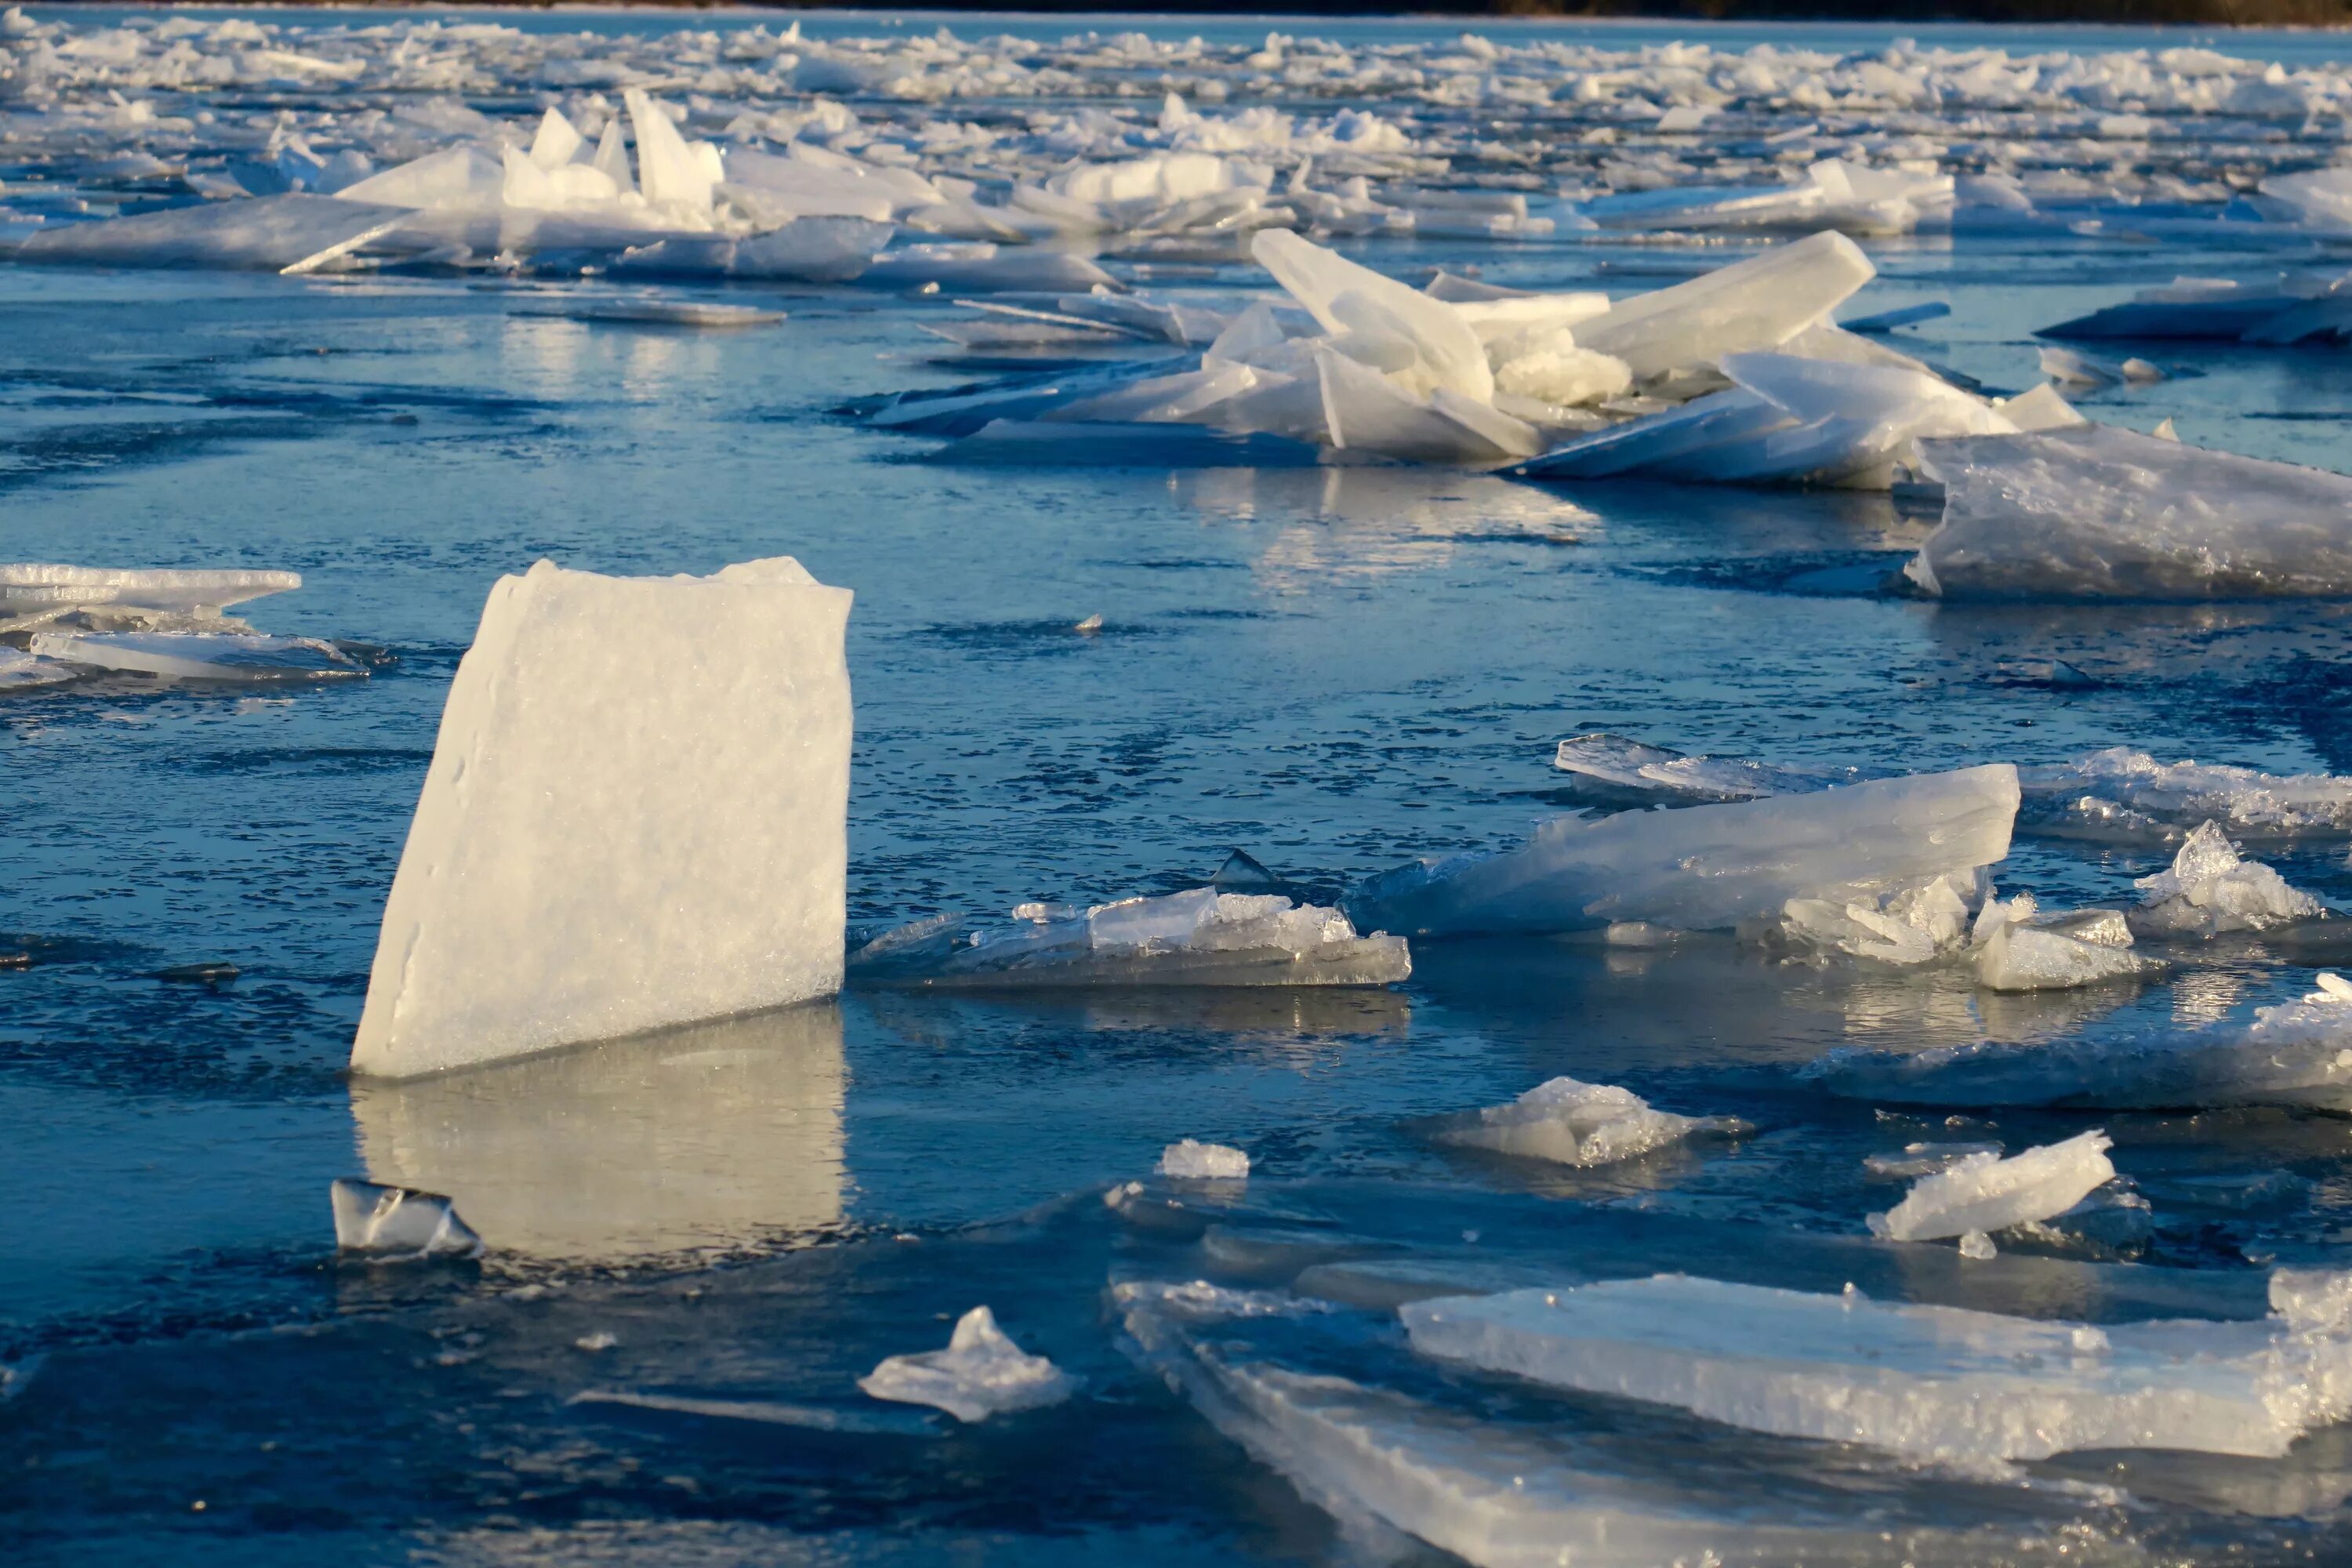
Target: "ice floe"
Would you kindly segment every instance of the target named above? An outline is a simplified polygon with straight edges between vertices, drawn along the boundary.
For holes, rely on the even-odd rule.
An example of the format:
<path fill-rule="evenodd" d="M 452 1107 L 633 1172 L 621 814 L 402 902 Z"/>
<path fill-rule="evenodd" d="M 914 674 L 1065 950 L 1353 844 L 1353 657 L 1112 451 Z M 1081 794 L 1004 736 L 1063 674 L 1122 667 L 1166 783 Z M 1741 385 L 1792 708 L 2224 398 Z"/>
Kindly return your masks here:
<path fill-rule="evenodd" d="M 862 1391 L 877 1399 L 933 1405 L 948 1412 L 963 1423 L 975 1423 L 997 1415 L 1048 1406 L 1067 1400 L 1078 1384 L 1045 1357 L 1025 1353 L 1002 1331 L 988 1306 L 974 1307 L 957 1321 L 947 1350 L 890 1356 L 857 1383 Z"/>
<path fill-rule="evenodd" d="M 483 1240 L 457 1215 L 451 1201 L 444 1195 L 343 1177 L 331 1184 L 331 1198 L 338 1247 L 341 1253 L 382 1262 L 417 1261 L 438 1258 L 470 1258 L 482 1255 Z"/>
<path fill-rule="evenodd" d="M 2159 1448 L 2277 1457 L 2305 1432 L 2342 1420 L 2352 1408 L 2352 1276 L 2281 1270 L 2271 1279 L 2272 1315 L 2252 1323 L 2168 1321 L 2105 1326 L 2037 1321 L 1948 1307 L 1881 1302 L 1852 1290 L 1837 1296 L 1674 1276 L 1414 1302 L 1400 1310 L 1415 1349 L 1423 1353 L 1555 1385 L 1682 1407 L 1709 1419 L 1761 1432 L 1872 1446 L 1925 1460 L 1972 1467 L 2084 1449 Z"/>
<path fill-rule="evenodd" d="M 2095 1130 L 2052 1145 L 2029 1149 L 2011 1158 L 1981 1152 L 1969 1154 L 1919 1180 L 1904 1200 L 1888 1212 L 1869 1215 L 1871 1234 L 1899 1242 L 1952 1238 L 1974 1232 L 1992 1232 L 2063 1214 L 2116 1174 L 2106 1152 L 2112 1141 Z"/>
<path fill-rule="evenodd" d="M 976 922 L 953 913 L 928 917 L 876 935 L 849 954 L 848 973 L 863 983 L 929 986 L 1279 985 L 1380 985 L 1405 980 L 1412 969 L 1404 939 L 1377 932 L 1364 937 L 1339 910 L 1297 903 L 1281 895 L 1223 892 L 1211 886 L 1158 897 L 1130 899 L 1085 909 L 1040 903 L 1020 905 L 1002 922 Z"/>
<path fill-rule="evenodd" d="M 2166 285 L 2138 292 L 2128 301 L 2043 329 L 2043 335 L 2078 339 L 2152 340 L 2215 340 L 2284 345 L 2318 342 L 2342 342 L 2352 335 L 2352 274 L 2288 271 L 2261 282 L 2225 278 L 2181 277 Z"/>
<path fill-rule="evenodd" d="M 2255 1009 L 2249 1020 L 2227 1020 L 2200 1028 L 2106 1037 L 2077 1037 L 2025 1046 L 1987 1042 L 1915 1052 L 1835 1051 L 1806 1069 L 1806 1077 L 1839 1095 L 1886 1103 L 1942 1107 L 2043 1107 L 2110 1110 L 2273 1106 L 2352 1111 L 2352 983 L 2324 973 L 2316 989 L 2299 1001 Z"/>
<path fill-rule="evenodd" d="M 1560 1077 L 1537 1086 L 1508 1104 L 1483 1109 L 1469 1117 L 1451 1119 L 1433 1133 L 1439 1142 L 1573 1166 L 1596 1166 L 1635 1158 L 1700 1135 L 1731 1135 L 1746 1131 L 1746 1124 L 1732 1118 L 1684 1116 L 1656 1110 L 1626 1089 Z"/>
<path fill-rule="evenodd" d="M 542 563 L 492 587 L 473 644 L 459 666 L 384 914 L 352 1064 L 357 1073 L 399 1078 L 797 1002 L 837 990 L 842 972 L 851 708 L 844 642 L 851 594 L 820 584 L 790 557 L 732 565 L 709 577 L 611 578 Z"/>
<path fill-rule="evenodd" d="M 1188 1137 L 1164 1148 L 1158 1165 L 1158 1173 L 1171 1178 L 1194 1180 L 1244 1180 L 1250 1174 L 1250 1160 L 1245 1152 L 1233 1147 L 1199 1142 Z"/>
<path fill-rule="evenodd" d="M 2274 869 L 2260 862 L 2244 859 L 2217 822 L 2206 821 L 2187 837 L 2169 868 L 2137 880 L 2143 898 L 2126 915 L 2134 930 L 2147 935 L 2208 937 L 2229 931 L 2258 931 L 2321 914 L 2325 908 L 2317 899 L 2287 884 Z"/>
<path fill-rule="evenodd" d="M 1935 879 L 1955 876 L 1973 887 L 1977 871 L 2005 858 L 2019 796 L 2014 769 L 1998 763 L 1949 773 L 1860 783 L 1833 790 L 1657 813 L 1622 813 L 1595 821 L 1565 815 L 1541 823 L 1525 843 L 1508 850 L 1428 858 L 1372 879 L 1351 890 L 1345 905 L 1358 922 L 1420 936 L 1491 931 L 1566 931 L 1636 921 L 1680 930 L 1731 929 L 1754 921 L 1778 921 L 1790 900 L 1811 899 L 1841 907 L 1890 900 Z"/>
<path fill-rule="evenodd" d="M 2106 426 L 2014 435 L 1975 436 L 1929 443 L 1927 459 L 1945 488 L 1942 522 L 1904 570 L 1920 591 L 1950 598 L 2180 599 L 2352 594 L 2352 479 L 2330 472 L 2218 452 Z"/>

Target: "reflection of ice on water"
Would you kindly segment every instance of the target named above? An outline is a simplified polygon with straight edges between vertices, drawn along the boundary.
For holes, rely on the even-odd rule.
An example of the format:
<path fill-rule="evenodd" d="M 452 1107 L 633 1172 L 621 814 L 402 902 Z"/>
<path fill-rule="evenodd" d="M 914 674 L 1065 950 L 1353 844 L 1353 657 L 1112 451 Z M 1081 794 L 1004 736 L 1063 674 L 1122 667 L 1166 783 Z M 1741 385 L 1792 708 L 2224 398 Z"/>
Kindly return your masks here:
<path fill-rule="evenodd" d="M 837 1224 L 843 1212 L 845 1068 L 840 1010 L 830 1003 L 796 1007 L 407 1082 L 355 1081 L 351 1091 L 360 1149 L 370 1179 L 448 1194 L 492 1250 L 572 1259 L 614 1259 L 739 1246 L 780 1231 L 804 1231 Z"/>

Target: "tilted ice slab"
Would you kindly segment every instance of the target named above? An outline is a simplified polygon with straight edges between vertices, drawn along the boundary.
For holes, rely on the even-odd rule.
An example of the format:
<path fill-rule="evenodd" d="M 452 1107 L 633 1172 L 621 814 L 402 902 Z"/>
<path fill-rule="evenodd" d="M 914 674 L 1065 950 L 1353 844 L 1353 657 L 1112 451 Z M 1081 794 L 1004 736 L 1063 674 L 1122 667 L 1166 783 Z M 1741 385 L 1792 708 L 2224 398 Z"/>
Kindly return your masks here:
<path fill-rule="evenodd" d="M 820 584 L 793 560 L 779 558 L 730 566 L 711 577 L 611 578 L 541 563 L 496 584 L 449 692 L 435 752 L 385 910 L 352 1064 L 358 1073 L 404 1077 L 795 1002 L 835 991 L 841 980 L 851 707 L 843 639 L 852 595 Z"/>
<path fill-rule="evenodd" d="M 1645 798 L 1692 804 L 1721 803 L 1809 793 L 1881 775 L 1852 768 L 1809 768 L 1777 765 L 1751 760 L 1689 755 L 1608 732 L 1597 731 L 1562 740 L 1556 749 L 1554 766 L 1591 784 Z"/>
<path fill-rule="evenodd" d="M 1434 1136 L 1444 1142 L 1575 1166 L 1595 1166 L 1634 1158 L 1701 1134 L 1736 1134 L 1747 1125 L 1732 1118 L 1692 1118 L 1653 1109 L 1643 1099 L 1621 1087 L 1588 1083 L 1562 1076 L 1545 1082 L 1507 1105 L 1486 1108 L 1441 1128 Z"/>
<path fill-rule="evenodd" d="M 29 690 L 61 684 L 76 679 L 80 672 L 75 667 L 0 645 L 0 692 Z"/>
<path fill-rule="evenodd" d="M 2266 282 L 2251 283 L 2231 279 L 2180 278 L 2170 284 L 2139 292 L 2129 301 L 2043 329 L 2042 335 L 2086 339 L 2219 340 L 2282 345 L 2352 335 L 2352 274 L 2331 274 L 2284 273 Z"/>
<path fill-rule="evenodd" d="M 2325 908 L 2316 898 L 2290 886 L 2272 867 L 2242 858 L 2217 823 L 2207 821 L 2188 836 L 2169 869 L 2136 880 L 2143 900 L 2127 914 L 2134 930 L 2144 934 L 2210 936 L 2229 931 L 2261 931 L 2322 914 Z"/>
<path fill-rule="evenodd" d="M 1624 230 L 1835 230 L 1848 235 L 1885 236 L 1912 232 L 1924 222 L 1948 217 L 1955 194 L 1952 175 L 1881 170 L 1830 158 L 1810 166 L 1801 180 L 1780 185 L 1721 186 L 1674 186 L 1611 195 L 1581 204 L 1580 214 L 1602 228 Z"/>
<path fill-rule="evenodd" d="M 2071 1450 L 2152 1447 L 2276 1458 L 2304 1433 L 2352 1414 L 2352 1275 L 2281 1270 L 2271 1279 L 2272 1315 L 2252 1323 L 2170 1321 L 2104 1327 L 2028 1320 L 1959 1309 L 1762 1288 L 1680 1276 L 1412 1302 L 1400 1310 L 1416 1352 L 1567 1388 L 1677 1406 L 1724 1424 L 1785 1436 L 1870 1445 L 1919 1459 L 1965 1465 L 2039 1458 Z"/>
<path fill-rule="evenodd" d="M 1728 929 L 1748 920 L 1779 918 L 1790 898 L 1815 898 L 1846 903 L 1949 873 L 1966 877 L 2005 858 L 2019 797 L 2014 768 L 1998 764 L 1863 784 L 1812 794 L 1658 813 L 1624 813 L 1595 821 L 1563 816 L 1542 822 L 1524 845 L 1503 852 L 1428 858 L 1372 879 L 1350 893 L 1346 906 L 1359 924 L 1414 934 L 1573 931 L 1637 921 L 1683 930 Z"/>
<path fill-rule="evenodd" d="M 419 1261 L 438 1258 L 471 1258 L 485 1250 L 481 1237 L 459 1217 L 449 1199 L 444 1195 L 344 1177 L 331 1184 L 331 1200 L 340 1252 L 385 1262 Z"/>
<path fill-rule="evenodd" d="M 2030 1046 L 1982 1043 L 1910 1053 L 1836 1050 L 1806 1069 L 1805 1077 L 1840 1096 L 1880 1102 L 1939 1107 L 2042 1107 L 2108 1110 L 2193 1110 L 2259 1105 L 2352 1111 L 2352 983 L 2323 973 L 2318 989 L 2294 1003 L 2257 1009 L 2249 1020 L 2226 1022 L 2194 1030 L 2117 1038 L 2072 1037 Z"/>
<path fill-rule="evenodd" d="M 308 637 L 225 632 L 37 632 L 29 638 L 29 651 L 35 656 L 89 669 L 185 679 L 235 681 L 310 680 L 362 678 L 367 671 L 348 654 L 328 642 Z"/>
<path fill-rule="evenodd" d="M 1992 1152 L 1974 1152 L 1918 1181 L 1903 1201 L 1886 1213 L 1869 1215 L 1871 1234 L 1894 1241 L 1926 1241 L 2000 1230 L 2062 1214 L 2116 1174 L 2106 1154 L 2112 1141 L 2095 1130 L 2055 1144 L 2032 1148 L 2008 1159 Z"/>
<path fill-rule="evenodd" d="M 302 578 L 288 571 L 221 569 L 118 569 L 55 564 L 0 565 L 0 629 L 15 629 L 76 612 L 95 616 L 216 618 L 227 608 L 270 595 L 300 588 Z"/>
<path fill-rule="evenodd" d="M 1726 354 L 1775 348 L 1820 321 L 1876 274 L 1860 248 L 1842 235 L 1822 233 L 1678 284 L 1617 302 L 1604 313 L 1576 325 L 1578 345 L 1627 363 L 1637 379 L 1646 379 L 1672 370 L 1716 364 Z"/>
<path fill-rule="evenodd" d="M 983 1304 L 966 1313 L 957 1323 L 946 1351 L 888 1356 L 857 1384 L 873 1398 L 938 1406 L 968 1424 L 995 1415 L 1046 1406 L 1066 1400 L 1077 1384 L 1045 1357 L 1025 1353 L 999 1328 L 990 1309 Z"/>
<path fill-rule="evenodd" d="M 2221 598 L 2352 595 L 2352 479 L 2329 472 L 2216 452 L 2103 425 L 2078 429 L 1930 442 L 1926 456 L 1945 486 L 1943 521 L 1905 571 L 1920 590 L 1949 598 Z"/>
<path fill-rule="evenodd" d="M 893 984 L 997 986 L 1209 985 L 1378 985 L 1402 981 L 1411 974 L 1410 954 L 1403 938 L 1381 934 L 1360 936 L 1346 916 L 1333 909 L 1296 903 L 1279 895 L 1228 893 L 1205 887 L 1160 897 L 1137 898 L 1086 909 L 1040 904 L 1019 905 L 1005 922 L 979 925 L 951 912 L 911 922 L 872 939 L 848 958 L 848 972 L 858 981 Z"/>

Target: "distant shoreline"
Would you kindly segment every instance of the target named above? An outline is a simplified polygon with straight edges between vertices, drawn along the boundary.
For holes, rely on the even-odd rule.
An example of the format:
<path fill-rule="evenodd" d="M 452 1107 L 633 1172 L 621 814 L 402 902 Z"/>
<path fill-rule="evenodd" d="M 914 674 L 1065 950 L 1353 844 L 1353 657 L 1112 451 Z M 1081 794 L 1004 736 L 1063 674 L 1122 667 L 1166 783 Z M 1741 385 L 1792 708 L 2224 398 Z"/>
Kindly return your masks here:
<path fill-rule="evenodd" d="M 714 13 L 842 11 L 925 15 L 1190 16 L 1261 19 L 1278 29 L 1283 23 L 1345 18 L 1736 22 L 1919 25 L 2104 25 L 2127 26 L 2352 28 L 2352 0 L 1927 0 L 1897 7 L 1880 0 L 1418 0 L 1396 5 L 1286 0 L 1278 10 L 1212 0 L 1160 0 L 1140 6 L 1033 0 L 1011 5 L 887 5 L 877 0 L 831 0 L 803 5 L 786 0 L 222 0 L 218 8 L 622 10 L 709 11 Z M 36 0 L 63 8 L 125 3 L 121 0 Z M 170 9 L 174 0 L 127 0 Z M 179 0 L 196 8 L 211 8 L 205 0 Z"/>

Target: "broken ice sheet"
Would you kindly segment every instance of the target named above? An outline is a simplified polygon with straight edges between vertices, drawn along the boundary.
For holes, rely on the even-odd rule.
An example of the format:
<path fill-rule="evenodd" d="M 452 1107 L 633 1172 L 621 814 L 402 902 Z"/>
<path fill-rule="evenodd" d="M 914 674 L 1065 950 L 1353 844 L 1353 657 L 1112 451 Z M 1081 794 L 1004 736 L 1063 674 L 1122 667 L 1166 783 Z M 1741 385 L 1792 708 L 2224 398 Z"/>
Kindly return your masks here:
<path fill-rule="evenodd" d="M 1750 1129 L 1737 1118 L 1685 1116 L 1654 1109 L 1640 1097 L 1618 1086 L 1593 1084 L 1561 1076 L 1536 1087 L 1507 1105 L 1485 1108 L 1467 1117 L 1447 1119 L 1433 1134 L 1443 1142 L 1573 1166 L 1591 1167 L 1635 1158 L 1701 1135 L 1736 1136 Z"/>
<path fill-rule="evenodd" d="M 1998 993 L 2061 990 L 2151 971 L 2160 966 L 2130 952 L 2133 933 L 2121 911 L 2098 910 L 2044 915 L 2029 893 L 2003 900 L 1988 900 L 1977 918 L 1970 937 L 1970 960 L 1979 984 Z"/>
<path fill-rule="evenodd" d="M 30 651 L 37 656 L 94 670 L 196 680 L 226 681 L 320 680 L 366 677 L 366 668 L 338 647 L 320 639 L 247 633 L 120 632 L 116 633 L 37 632 L 30 637 Z"/>
<path fill-rule="evenodd" d="M 1967 879 L 2006 856 L 2018 798 L 2014 769 L 1998 764 L 1868 783 L 1811 794 L 1651 813 L 1622 813 L 1596 821 L 1563 816 L 1541 823 L 1523 845 L 1502 852 L 1428 858 L 1371 879 L 1350 891 L 1346 906 L 1360 923 L 1418 935 L 1587 930 L 1635 921 L 1684 930 L 1731 929 L 1752 920 L 1778 920 L 1790 899 L 1820 899 L 1843 905 L 1952 873 Z"/>
<path fill-rule="evenodd" d="M 80 672 L 75 667 L 52 659 L 34 656 L 0 644 L 0 692 L 14 692 L 51 687 L 75 679 Z"/>
<path fill-rule="evenodd" d="M 1076 1390 L 1078 1383 L 1045 1358 L 1024 1352 L 998 1326 L 991 1310 L 982 1304 L 958 1320 L 947 1350 L 890 1356 L 857 1383 L 860 1389 L 877 1399 L 936 1405 L 966 1423 L 1062 1403 Z"/>
<path fill-rule="evenodd" d="M 2108 1110 L 2199 1109 L 2262 1105 L 2352 1111 L 2352 984 L 2331 973 L 2319 975 L 2318 988 L 2296 1002 L 2255 1009 L 2249 1020 L 2227 1020 L 2199 1029 L 2114 1038 L 2073 1037 L 2031 1046 L 1982 1043 L 1909 1053 L 1835 1050 L 1804 1070 L 1804 1076 L 1836 1095 L 1884 1103 L 1942 1107 L 2043 1107 Z"/>
<path fill-rule="evenodd" d="M 2180 1448 L 2216 1453 L 2281 1456 L 2302 1433 L 2352 1414 L 2352 1274 L 2281 1272 L 2272 1277 L 2270 1316 L 2255 1323 L 2169 1321 L 2106 1326 L 2028 1320 L 1955 1308 L 1879 1302 L 1853 1290 L 1835 1295 L 1769 1289 L 1676 1275 L 1412 1303 L 1399 1310 L 1416 1352 L 1562 1387 L 1679 1406 L 1714 1421 L 1784 1436 L 1865 1444 L 1920 1459 L 1972 1467 L 2090 1448 Z"/>
<path fill-rule="evenodd" d="M 996 986 L 1233 985 L 1383 985 L 1408 978 L 1412 964 L 1404 939 L 1382 934 L 1360 936 L 1341 912 L 1275 895 L 1221 892 L 1213 887 L 1080 909 L 1032 903 L 1017 907 L 1006 921 L 981 924 L 951 913 L 929 917 L 884 932 L 850 952 L 847 971 L 854 979 L 882 984 Z"/>
<path fill-rule="evenodd" d="M 1871 1234 L 1898 1242 L 1946 1239 L 1974 1232 L 1997 1231 L 2029 1221 L 2047 1219 L 2068 1209 L 2116 1174 L 2105 1152 L 2112 1143 L 2103 1131 L 2092 1131 L 2059 1143 L 2030 1149 L 2008 1159 L 1990 1152 L 1971 1153 L 1921 1179 L 1895 1209 L 1868 1216 Z"/>
<path fill-rule="evenodd" d="M 2187 837 L 2169 869 L 2137 880 L 2143 898 L 2127 914 L 2134 931 L 2152 936 L 2210 936 L 2228 931 L 2258 931 L 2322 914 L 2326 909 L 2315 897 L 2289 886 L 2274 869 L 2259 862 L 2243 859 L 2218 824 L 2208 820 Z"/>
<path fill-rule="evenodd" d="M 2352 480 L 2336 473 L 2214 451 L 2104 425 L 2008 436 L 1977 436 L 1927 442 L 1925 458 L 1945 486 L 1942 522 L 1904 570 L 1919 591 L 1948 598 L 2178 599 L 2331 596 L 2352 592 Z"/>
<path fill-rule="evenodd" d="M 382 1262 L 418 1261 L 434 1258 L 470 1258 L 481 1256 L 483 1241 L 457 1215 L 450 1200 L 444 1195 L 344 1177 L 332 1183 L 331 1196 L 339 1251 Z"/>
<path fill-rule="evenodd" d="M 300 588 L 303 580 L 296 573 L 277 570 L 104 568 L 47 563 L 0 564 L 0 631 L 20 631 L 62 624 L 90 631 L 249 630 L 224 616 L 225 610 L 257 598 Z"/>

